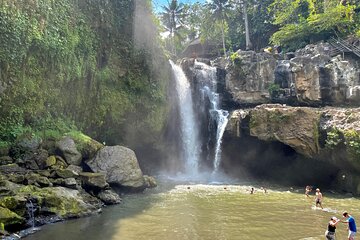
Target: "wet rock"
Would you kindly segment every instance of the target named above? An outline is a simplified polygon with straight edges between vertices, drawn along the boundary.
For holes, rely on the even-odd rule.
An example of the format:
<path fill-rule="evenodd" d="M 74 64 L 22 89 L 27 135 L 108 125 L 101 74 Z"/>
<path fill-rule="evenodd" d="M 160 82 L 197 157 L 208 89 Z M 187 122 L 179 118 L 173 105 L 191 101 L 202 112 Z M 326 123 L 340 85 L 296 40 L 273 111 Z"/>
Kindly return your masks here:
<path fill-rule="evenodd" d="M 249 117 L 249 110 L 245 110 L 239 109 L 241 110 L 236 110 L 232 112 L 231 111 L 230 117 L 228 123 L 226 127 L 226 131 L 230 133 L 232 135 L 236 137 L 241 137 L 241 129 L 243 120 L 247 117 Z"/>
<path fill-rule="evenodd" d="M 77 150 L 76 145 L 73 139 L 69 137 L 65 137 L 56 143 L 56 146 L 60 153 L 65 159 L 68 164 L 76 165 L 80 165 L 81 164 L 82 158 L 81 153 Z"/>
<path fill-rule="evenodd" d="M 122 200 L 118 194 L 111 190 L 106 190 L 102 191 L 96 196 L 107 205 L 119 204 Z"/>
<path fill-rule="evenodd" d="M 105 147 L 98 151 L 95 157 L 91 160 L 86 163 L 94 172 L 104 172 L 106 176 L 106 181 L 110 184 L 126 187 L 134 189 L 140 189 L 144 187 L 144 180 L 142 172 L 140 168 L 136 157 L 134 151 L 128 148 L 120 146 L 114 146 L 110 147 Z"/>
<path fill-rule="evenodd" d="M 95 173 L 83 172 L 79 174 L 80 176 L 80 178 L 85 189 L 93 190 L 98 191 L 109 187 L 109 185 L 106 181 L 106 175 L 103 173 Z"/>
<path fill-rule="evenodd" d="M 151 176 L 145 175 L 144 174 L 144 179 L 146 188 L 153 188 L 157 187 L 157 183 L 155 178 Z"/>

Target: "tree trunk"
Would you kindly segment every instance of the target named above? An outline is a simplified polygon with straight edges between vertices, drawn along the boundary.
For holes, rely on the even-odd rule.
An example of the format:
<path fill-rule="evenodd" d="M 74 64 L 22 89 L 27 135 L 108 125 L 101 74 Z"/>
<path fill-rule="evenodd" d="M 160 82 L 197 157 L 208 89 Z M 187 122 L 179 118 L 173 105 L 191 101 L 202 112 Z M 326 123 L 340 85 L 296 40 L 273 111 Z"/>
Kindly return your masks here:
<path fill-rule="evenodd" d="M 252 44 L 250 40 L 250 36 L 248 20 L 247 9 L 247 0 L 243 0 L 243 12 L 245 25 L 246 45 L 246 50 L 250 50 L 252 48 Z"/>
<path fill-rule="evenodd" d="M 223 47 L 224 55 L 225 59 L 227 56 L 225 43 L 225 39 L 224 26 L 224 21 L 222 18 L 221 23 L 222 38 Z"/>

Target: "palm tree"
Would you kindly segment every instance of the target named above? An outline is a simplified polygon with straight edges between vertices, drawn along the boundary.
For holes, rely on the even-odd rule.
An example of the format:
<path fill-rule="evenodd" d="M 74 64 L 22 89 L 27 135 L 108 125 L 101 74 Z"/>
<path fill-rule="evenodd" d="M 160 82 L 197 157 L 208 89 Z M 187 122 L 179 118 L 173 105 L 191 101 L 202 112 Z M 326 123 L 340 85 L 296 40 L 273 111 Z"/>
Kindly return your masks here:
<path fill-rule="evenodd" d="M 232 6 L 232 5 L 229 0 L 211 0 L 213 1 L 207 4 L 207 5 L 211 10 L 213 14 L 213 16 L 216 20 L 220 21 L 221 25 L 222 41 L 224 53 L 225 58 L 226 56 L 225 36 L 224 25 L 227 18 L 227 13 L 230 9 Z"/>
<path fill-rule="evenodd" d="M 171 0 L 171 2 L 168 1 L 168 5 L 166 6 L 162 6 L 163 10 L 164 10 L 161 15 L 162 15 L 163 24 L 167 31 L 169 31 L 169 35 L 172 42 L 171 44 L 172 49 L 172 53 L 175 54 L 174 37 L 174 36 L 178 34 L 179 29 L 181 29 L 183 24 L 182 18 L 184 17 L 183 12 L 184 8 L 182 3 L 178 4 L 177 0 Z"/>

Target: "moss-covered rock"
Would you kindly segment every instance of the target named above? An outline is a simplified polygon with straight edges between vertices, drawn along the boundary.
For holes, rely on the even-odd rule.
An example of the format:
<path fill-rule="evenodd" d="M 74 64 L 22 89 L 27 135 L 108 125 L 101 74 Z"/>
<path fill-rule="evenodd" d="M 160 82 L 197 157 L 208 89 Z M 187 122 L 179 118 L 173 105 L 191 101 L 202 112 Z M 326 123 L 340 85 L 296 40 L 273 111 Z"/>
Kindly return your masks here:
<path fill-rule="evenodd" d="M 20 225 L 24 223 L 25 219 L 21 217 L 15 213 L 6 208 L 2 207 L 0 207 L 0 223 L 3 223 L 5 228 L 10 225 Z"/>
<path fill-rule="evenodd" d="M 25 179 L 25 176 L 22 174 L 10 173 L 12 174 L 8 174 L 7 176 L 9 181 L 16 183 L 23 183 Z"/>
<path fill-rule="evenodd" d="M 74 178 L 78 176 L 78 174 L 70 169 L 60 169 L 56 170 L 57 177 L 58 176 L 62 178 Z"/>
<path fill-rule="evenodd" d="M 86 135 L 80 132 L 74 131 L 67 134 L 74 140 L 77 150 L 80 152 L 84 159 L 89 159 L 95 156 L 96 152 L 100 150 L 100 149 L 104 147 L 104 145 L 98 142 Z"/>
<path fill-rule="evenodd" d="M 62 187 L 42 188 L 41 189 L 31 185 L 22 187 L 17 190 L 17 194 L 22 195 L 28 196 L 37 200 L 40 208 L 40 214 L 52 214 L 56 215 L 61 218 L 78 217 L 86 215 L 97 210 L 101 206 L 101 202 L 95 198 L 91 196 L 85 192 L 80 192 L 77 190 Z"/>
<path fill-rule="evenodd" d="M 23 196 L 18 196 L 14 195 L 16 196 L 10 196 L 0 197 L 0 206 L 8 209 L 14 212 L 20 216 L 23 217 L 26 215 L 26 205 L 27 199 Z"/>

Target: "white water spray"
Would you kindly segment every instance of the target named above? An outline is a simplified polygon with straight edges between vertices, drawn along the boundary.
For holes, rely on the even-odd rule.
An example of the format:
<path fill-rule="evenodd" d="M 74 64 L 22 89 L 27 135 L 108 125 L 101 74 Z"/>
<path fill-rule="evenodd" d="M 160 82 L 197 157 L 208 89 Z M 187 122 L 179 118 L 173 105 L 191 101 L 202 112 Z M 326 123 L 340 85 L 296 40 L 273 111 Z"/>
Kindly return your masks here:
<path fill-rule="evenodd" d="M 204 85 L 202 90 L 204 95 L 207 96 L 211 104 L 211 108 L 209 109 L 211 118 L 215 121 L 217 126 L 215 150 L 215 153 L 213 165 L 213 173 L 217 173 L 221 162 L 221 147 L 222 139 L 226 126 L 228 122 L 228 115 L 229 115 L 228 111 L 220 109 L 219 104 L 220 102 L 219 95 L 217 92 L 217 81 L 216 68 L 212 67 L 200 62 L 195 61 L 195 67 L 197 74 L 197 78 L 201 78 Z"/>
<path fill-rule="evenodd" d="M 193 104 L 190 84 L 182 69 L 174 63 L 170 61 L 173 71 L 176 82 L 176 88 L 179 100 L 179 105 L 181 121 L 181 128 L 182 150 L 183 157 L 185 161 L 185 174 L 193 177 L 197 176 L 198 172 L 198 167 L 200 155 L 200 144 L 199 137 L 198 128 L 193 108 Z"/>

